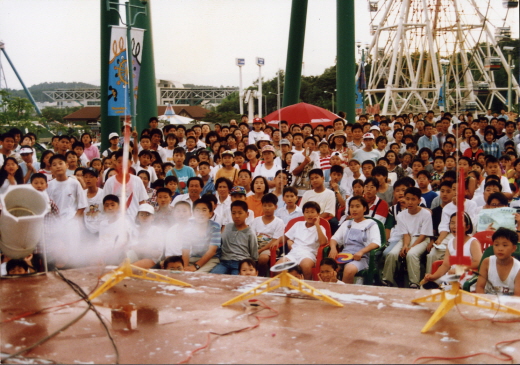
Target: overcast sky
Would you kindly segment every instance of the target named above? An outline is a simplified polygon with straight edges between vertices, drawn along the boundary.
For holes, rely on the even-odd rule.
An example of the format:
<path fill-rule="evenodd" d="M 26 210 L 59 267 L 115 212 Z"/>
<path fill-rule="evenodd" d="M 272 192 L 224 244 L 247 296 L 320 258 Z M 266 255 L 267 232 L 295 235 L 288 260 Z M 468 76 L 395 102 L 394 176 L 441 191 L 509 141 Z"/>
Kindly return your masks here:
<path fill-rule="evenodd" d="M 156 70 L 156 77 L 186 83 L 220 86 L 238 86 L 238 69 L 235 65 L 235 57 L 244 57 L 247 65 L 243 68 L 244 86 L 249 86 L 258 74 L 258 67 L 253 64 L 256 56 L 265 57 L 265 67 L 261 70 L 265 78 L 274 78 L 277 68 L 285 69 L 291 0 L 152 0 L 153 29 Z M 99 0 L 0 0 L 0 40 L 6 43 L 6 50 L 27 86 L 43 82 L 78 81 L 100 85 L 99 36 Z M 334 64 L 336 52 L 336 0 L 309 0 L 304 56 L 304 75 L 317 75 Z M 369 22 L 370 18 L 366 0 L 356 0 L 356 38 L 363 42 L 370 42 Z M 2 54 L 1 59 L 8 88 L 21 89 L 21 87 Z M 512 18 L 512 28 L 518 38 L 518 8 L 508 18 Z M 491 0 L 495 8 L 494 16 L 505 10 L 501 8 L 501 0 Z M 3 76 L 0 85 L 5 88 Z M 481 4 L 488 0 L 476 0 Z"/>

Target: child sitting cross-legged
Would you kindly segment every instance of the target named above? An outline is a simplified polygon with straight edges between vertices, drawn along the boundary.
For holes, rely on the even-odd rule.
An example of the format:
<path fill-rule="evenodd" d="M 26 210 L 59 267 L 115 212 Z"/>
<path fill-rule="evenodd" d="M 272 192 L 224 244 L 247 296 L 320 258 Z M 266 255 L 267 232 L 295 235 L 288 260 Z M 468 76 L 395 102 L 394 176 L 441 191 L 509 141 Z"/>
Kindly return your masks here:
<path fill-rule="evenodd" d="M 248 216 L 248 207 L 246 202 L 238 200 L 231 203 L 231 214 L 233 223 L 226 225 L 222 235 L 221 253 L 220 258 L 220 263 L 213 268 L 210 273 L 221 274 L 226 274 L 237 275 L 239 272 L 239 262 L 246 258 L 250 258 L 254 260 L 258 260 L 258 245 L 256 236 L 251 228 L 245 223 Z"/>
<path fill-rule="evenodd" d="M 247 258 L 242 260 L 239 263 L 239 275 L 244 276 L 257 276 L 258 272 L 256 268 L 256 262 L 249 258 Z"/>
<path fill-rule="evenodd" d="M 346 283 L 353 284 L 355 275 L 360 271 L 368 268 L 369 262 L 369 252 L 381 246 L 381 241 L 379 229 L 377 224 L 374 220 L 364 218 L 369 210 L 368 202 L 362 196 L 355 196 L 350 199 L 349 204 L 349 215 L 354 219 L 347 221 L 341 225 L 330 241 L 330 250 L 329 257 L 335 260 L 338 254 L 338 245 L 343 247 L 341 252 L 353 254 L 353 260 L 345 265 L 342 280 Z"/>
<path fill-rule="evenodd" d="M 518 235 L 514 231 L 504 228 L 500 228 L 492 235 L 493 245 L 493 251 L 494 255 L 483 260 L 479 271 L 479 275 L 476 288 L 476 293 L 496 294 L 520 296 L 520 262 L 511 255 L 517 250 L 518 240 Z"/>
<path fill-rule="evenodd" d="M 290 261 L 298 263 L 301 267 L 303 271 L 304 278 L 309 281 L 312 277 L 312 268 L 315 266 L 317 251 L 321 245 L 327 244 L 327 238 L 325 234 L 325 228 L 320 225 L 320 207 L 318 203 L 312 201 L 308 201 L 303 205 L 302 209 L 305 220 L 297 222 L 285 233 L 285 239 L 291 251 L 284 257 L 277 262 L 277 264 L 284 262 Z"/>
<path fill-rule="evenodd" d="M 424 281 L 436 282 L 435 283 L 440 285 L 439 278 L 447 273 L 450 274 L 455 274 L 454 269 L 450 263 L 450 256 L 456 256 L 457 252 L 457 244 L 456 240 L 457 232 L 457 218 L 456 220 L 457 213 L 453 213 L 450 218 L 450 231 L 453 235 L 453 237 L 448 243 L 442 264 L 435 273 L 425 275 Z M 465 233 L 464 238 L 463 255 L 471 258 L 471 264 L 470 269 L 477 270 L 482 256 L 481 246 L 478 240 L 471 236 L 473 229 L 473 224 L 468 214 L 464 213 L 464 231 Z M 466 274 L 465 277 L 469 277 Z"/>
<path fill-rule="evenodd" d="M 320 271 L 318 275 L 320 281 L 325 282 L 344 284 L 345 283 L 337 278 L 339 268 L 337 262 L 333 259 L 328 257 L 322 259 L 320 263 Z"/>

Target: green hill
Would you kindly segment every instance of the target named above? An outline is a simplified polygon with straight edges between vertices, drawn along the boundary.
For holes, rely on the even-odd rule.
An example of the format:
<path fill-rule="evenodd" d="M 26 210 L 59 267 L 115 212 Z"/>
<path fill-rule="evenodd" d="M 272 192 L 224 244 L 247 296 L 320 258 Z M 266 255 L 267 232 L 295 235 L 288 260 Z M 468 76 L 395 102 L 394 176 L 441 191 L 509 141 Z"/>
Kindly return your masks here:
<path fill-rule="evenodd" d="M 80 82 L 46 82 L 28 87 L 35 100 L 38 102 L 52 101 L 52 99 L 45 95 L 42 91 L 51 91 L 59 89 L 69 89 L 92 88 L 99 88 L 99 86 Z M 21 97 L 25 98 L 27 97 L 23 89 L 22 90 L 6 89 L 13 97 Z"/>

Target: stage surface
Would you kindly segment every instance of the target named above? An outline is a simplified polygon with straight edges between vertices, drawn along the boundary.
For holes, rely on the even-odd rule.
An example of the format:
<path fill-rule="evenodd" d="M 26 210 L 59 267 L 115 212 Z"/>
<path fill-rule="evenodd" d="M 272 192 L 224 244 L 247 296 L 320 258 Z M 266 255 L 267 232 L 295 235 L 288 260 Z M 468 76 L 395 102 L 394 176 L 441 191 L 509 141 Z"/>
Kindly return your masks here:
<path fill-rule="evenodd" d="M 494 347 L 495 342 L 519 338 L 520 323 L 493 323 L 489 321 L 469 322 L 454 308 L 426 334 L 419 333 L 439 304 L 413 305 L 410 300 L 430 293 L 431 291 L 308 282 L 345 305 L 341 308 L 295 293 L 287 295 L 280 292 L 258 296 L 266 304 L 279 312 L 278 316 L 262 320 L 258 328 L 222 337 L 212 336 L 211 346 L 195 354 L 190 363 L 411 363 L 419 356 L 459 356 L 479 352 L 488 352 L 499 356 Z M 190 289 L 143 280 L 126 279 L 93 301 L 110 326 L 120 353 L 120 363 L 176 363 L 183 360 L 193 350 L 205 344 L 210 331 L 223 333 L 256 324 L 255 318 L 247 315 L 259 309 L 245 303 L 222 307 L 223 303 L 264 280 L 260 278 L 156 271 L 193 285 Z M 24 355 L 28 357 L 40 357 L 62 363 L 112 363 L 115 359 L 113 347 L 97 317 L 91 311 L 69 329 Z M 0 320 L 4 321 L 24 313 L 77 300 L 79 296 L 53 272 L 46 275 L 0 281 Z M 85 301 L 2 324 L 0 330 L 1 349 L 3 353 L 12 353 L 30 345 L 51 333 L 81 313 L 86 307 Z M 98 268 L 63 271 L 64 276 L 78 284 L 88 293 L 96 286 L 100 272 Z M 491 318 L 496 313 L 462 305 L 458 308 L 469 318 Z M 506 348 L 516 363 L 520 362 L 520 342 Z M 482 356 L 467 360 L 467 363 L 495 363 L 493 358 Z M 503 303 L 520 310 L 520 298 L 511 298 Z M 495 319 L 519 319 L 510 315 L 499 313 Z M 273 313 L 263 309 L 257 316 L 267 316 Z"/>

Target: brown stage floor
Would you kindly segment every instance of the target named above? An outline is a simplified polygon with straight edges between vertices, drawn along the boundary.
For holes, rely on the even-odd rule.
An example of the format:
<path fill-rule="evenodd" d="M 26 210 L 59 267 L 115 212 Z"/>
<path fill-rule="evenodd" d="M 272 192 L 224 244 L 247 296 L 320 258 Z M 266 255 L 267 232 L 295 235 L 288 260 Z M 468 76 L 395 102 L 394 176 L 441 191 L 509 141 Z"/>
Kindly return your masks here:
<path fill-rule="evenodd" d="M 345 306 L 340 308 L 312 299 L 290 298 L 285 295 L 263 295 L 258 298 L 280 312 L 277 317 L 263 320 L 258 329 L 213 339 L 209 348 L 195 354 L 190 363 L 410 363 L 420 356 L 458 356 L 483 351 L 498 355 L 494 349 L 495 342 L 517 338 L 520 334 L 520 323 L 492 323 L 488 321 L 472 322 L 465 320 L 454 308 L 425 335 L 419 332 L 438 305 L 414 306 L 409 300 L 430 293 L 425 291 L 364 286 L 329 284 L 312 282 L 316 288 L 331 291 Z M 261 283 L 261 278 L 196 274 L 175 274 L 162 271 L 167 275 L 192 284 L 193 288 L 181 289 L 159 283 L 132 279 L 125 280 L 95 300 L 108 322 L 113 318 L 115 328 L 132 327 L 112 330 L 119 350 L 121 363 L 176 363 L 184 359 L 188 353 L 206 342 L 208 331 L 225 332 L 247 326 L 254 323 L 244 305 L 238 304 L 221 308 L 221 304 L 239 294 L 238 288 L 248 284 Z M 64 363 L 112 363 L 115 359 L 113 349 L 107 336 L 94 314 L 90 311 L 83 319 L 53 339 L 25 355 L 45 358 Z M 28 312 L 76 300 L 78 296 L 60 279 L 52 273 L 45 276 L 0 280 L 0 321 Z M 0 327 L 1 351 L 10 353 L 34 343 L 69 321 L 82 311 L 86 304 L 78 303 L 50 313 L 31 316 L 19 321 L 4 323 Z M 90 292 L 97 283 L 98 268 L 63 271 L 65 276 L 79 284 L 86 292 Z M 490 317 L 494 314 L 478 308 L 461 306 L 461 311 L 470 318 Z M 507 348 L 517 364 L 520 360 L 520 342 Z M 111 313 L 111 308 L 124 308 L 132 310 L 130 320 L 125 322 L 124 312 Z M 482 356 L 466 361 L 470 363 L 494 363 L 494 359 Z M 515 308 L 520 308 L 520 299 L 512 299 L 506 303 Z M 511 315 L 499 314 L 496 318 L 513 319 Z M 258 315 L 269 315 L 266 310 Z"/>

